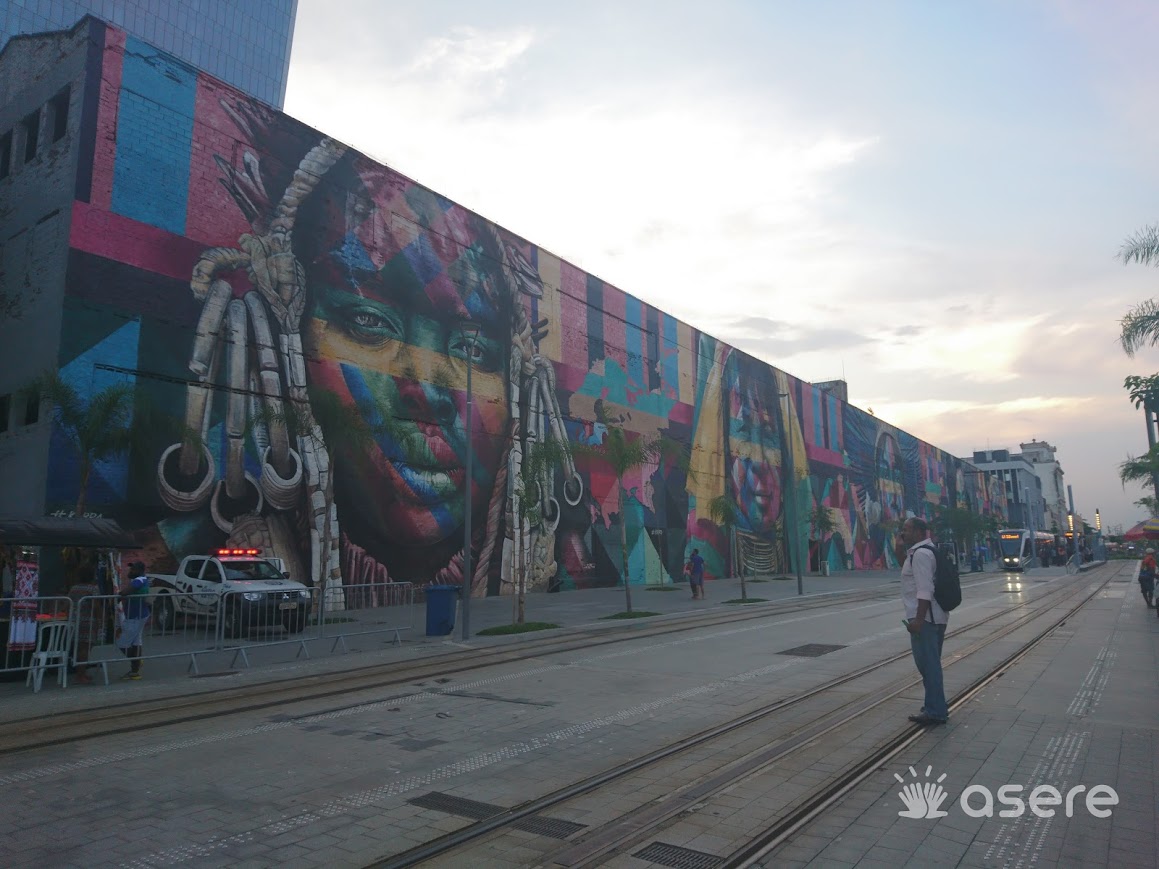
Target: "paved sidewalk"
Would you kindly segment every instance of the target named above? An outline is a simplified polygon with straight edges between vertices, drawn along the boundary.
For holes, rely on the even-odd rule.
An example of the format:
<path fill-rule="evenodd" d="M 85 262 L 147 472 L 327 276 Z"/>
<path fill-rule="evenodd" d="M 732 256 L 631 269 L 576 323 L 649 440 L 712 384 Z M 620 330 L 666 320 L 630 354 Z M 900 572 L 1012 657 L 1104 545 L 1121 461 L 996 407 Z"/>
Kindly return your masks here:
<path fill-rule="evenodd" d="M 23 674 L 0 677 L 0 722 L 59 712 L 103 706 L 131 699 L 149 699 L 212 691 L 241 684 L 261 684 L 272 680 L 345 671 L 350 668 L 397 662 L 408 662 L 464 649 L 514 645 L 546 637 L 549 632 L 480 637 L 477 631 L 513 623 L 512 597 L 474 598 L 471 603 L 471 639 L 462 641 L 461 604 L 451 636 L 425 637 L 425 605 L 415 605 L 413 629 L 401 633 L 401 645 L 395 645 L 393 633 L 373 633 L 346 638 L 346 652 L 332 652 L 333 637 L 308 641 L 309 658 L 303 657 L 298 643 L 247 645 L 248 669 L 232 649 L 199 655 L 199 674 L 190 674 L 187 657 L 145 660 L 141 682 L 119 683 L 119 676 L 128 669 L 121 659 L 109 663 L 111 685 L 103 686 L 97 669 L 90 672 L 98 678 L 94 685 L 71 684 L 62 691 L 50 673 L 38 695 L 25 687 Z M 562 630 L 626 630 L 652 620 L 627 621 L 603 619 L 626 608 L 623 587 L 526 595 L 525 620 L 558 624 Z M 664 587 L 632 586 L 633 610 L 659 613 L 661 617 L 739 610 L 740 605 L 724 603 L 742 596 L 739 578 L 707 580 L 705 600 L 692 600 L 687 583 Z M 827 577 L 812 574 L 802 577 L 805 600 L 878 589 L 885 595 L 897 582 L 897 571 L 848 571 Z M 746 580 L 748 598 L 782 603 L 798 599 L 796 578 L 790 575 Z M 984 577 L 982 573 L 962 575 L 965 583 Z M 995 576 L 993 562 L 986 573 Z"/>
<path fill-rule="evenodd" d="M 1095 599 L 953 717 L 949 726 L 932 730 L 887 769 L 883 769 L 764 861 L 766 867 L 886 867 L 940 865 L 1013 869 L 1055 866 L 1159 866 L 1159 699 L 1156 676 L 1159 659 L 1159 618 L 1144 605 L 1129 563 Z M 910 782 L 940 782 L 946 797 L 940 808 L 944 816 L 907 817 L 901 790 Z M 1087 793 L 1099 785 L 1114 789 L 1118 801 L 1107 817 L 1096 817 L 1088 810 Z M 970 788 L 969 807 L 978 814 L 985 805 L 984 787 L 993 797 L 992 816 L 972 817 L 962 808 L 961 797 Z M 1039 787 L 1040 800 L 1051 800 L 1054 788 L 1062 797 L 1061 806 L 1040 802 L 1036 813 L 1029 797 Z M 1009 786 L 1005 803 L 998 791 Z"/>

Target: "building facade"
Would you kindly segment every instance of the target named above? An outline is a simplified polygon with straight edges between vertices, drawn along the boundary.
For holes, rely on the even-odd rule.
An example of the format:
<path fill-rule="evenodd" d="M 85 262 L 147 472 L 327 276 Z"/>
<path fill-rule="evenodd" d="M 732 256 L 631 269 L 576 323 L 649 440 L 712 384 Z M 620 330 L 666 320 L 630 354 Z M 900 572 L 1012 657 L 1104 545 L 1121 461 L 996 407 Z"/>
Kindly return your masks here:
<path fill-rule="evenodd" d="M 352 149 L 111 26 L 90 19 L 70 32 L 17 40 L 0 56 L 0 82 L 21 82 L 5 95 L 0 134 L 15 136 L 9 171 L 0 186 L 0 219 L 5 259 L 0 291 L 29 302 L 18 320 L 0 324 L 0 398 L 9 407 L 0 458 L 0 512 L 69 515 L 86 492 L 88 510 L 133 528 L 157 571 L 186 554 L 228 544 L 260 545 L 315 582 L 467 581 L 476 594 L 508 594 L 518 580 L 542 591 L 623 583 L 623 539 L 630 582 L 666 583 L 679 576 L 692 547 L 701 549 L 711 575 L 788 571 L 811 536 L 811 515 L 826 510 L 835 526 L 813 549 L 833 569 L 895 567 L 894 542 L 903 519 L 963 505 L 1005 523 L 1003 487 L 950 454 L 643 302 Z M 117 384 L 132 389 L 138 437 L 126 452 L 97 460 L 85 485 L 71 435 L 24 384 L 43 370 L 58 372 L 89 403 Z M 670 447 L 617 476 L 604 450 L 613 429 Z M 462 577 L 466 493 L 471 492 L 474 575 Z M 28 148 L 23 123 L 36 114 L 37 144 Z M 733 522 L 716 521 L 721 501 L 735 505 Z M 64 93 L 69 109 L 63 117 L 50 110 Z"/>
<path fill-rule="evenodd" d="M 1046 516 L 1046 529 L 1056 528 L 1064 532 L 1067 528 L 1068 512 L 1063 471 L 1061 465 L 1055 457 L 1057 448 L 1044 441 L 1032 441 L 1020 444 L 1021 456 L 1030 463 L 1034 472 L 1041 482 L 1042 494 Z"/>
<path fill-rule="evenodd" d="M 0 50 L 11 36 L 69 29 L 88 13 L 107 21 L 131 34 L 277 108 L 283 107 L 298 0 L 6 0 L 0 6 Z"/>
<path fill-rule="evenodd" d="M 1013 527 L 1021 527 L 1036 531 L 1050 531 L 1050 524 L 1046 518 L 1042 484 L 1031 462 L 1020 454 L 1013 454 L 1007 449 L 974 451 L 971 464 L 1000 483 L 1008 508 L 1007 517 Z"/>

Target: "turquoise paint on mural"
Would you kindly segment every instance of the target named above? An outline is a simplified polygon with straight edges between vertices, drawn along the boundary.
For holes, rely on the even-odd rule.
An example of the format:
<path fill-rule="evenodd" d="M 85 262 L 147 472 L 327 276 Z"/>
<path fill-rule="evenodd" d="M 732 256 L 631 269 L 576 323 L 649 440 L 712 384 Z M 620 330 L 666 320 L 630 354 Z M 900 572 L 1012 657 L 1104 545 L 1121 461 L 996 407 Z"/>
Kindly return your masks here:
<path fill-rule="evenodd" d="M 73 388 L 85 403 L 95 394 L 117 383 L 136 384 L 136 376 L 96 367 L 100 364 L 126 370 L 136 370 L 140 335 L 140 322 L 131 320 L 62 367 L 59 372 L 61 379 Z M 92 476 L 102 481 L 117 498 L 127 498 L 128 480 L 128 457 L 123 455 L 93 462 Z M 94 479 L 90 484 L 90 489 L 95 483 Z"/>
<path fill-rule="evenodd" d="M 117 118 L 117 135 L 111 208 L 117 213 L 177 234 L 184 234 L 187 208 L 190 156 L 192 149 L 197 82 L 197 72 L 175 58 L 134 37 L 129 37 L 126 43 Z"/>
<path fill-rule="evenodd" d="M 602 377 L 597 373 L 589 371 L 577 393 L 610 402 L 656 416 L 667 420 L 672 407 L 676 404 L 676 400 L 653 392 L 645 393 L 629 399 L 629 389 L 632 385 L 626 373 L 615 360 L 608 358 L 603 361 L 604 373 Z"/>

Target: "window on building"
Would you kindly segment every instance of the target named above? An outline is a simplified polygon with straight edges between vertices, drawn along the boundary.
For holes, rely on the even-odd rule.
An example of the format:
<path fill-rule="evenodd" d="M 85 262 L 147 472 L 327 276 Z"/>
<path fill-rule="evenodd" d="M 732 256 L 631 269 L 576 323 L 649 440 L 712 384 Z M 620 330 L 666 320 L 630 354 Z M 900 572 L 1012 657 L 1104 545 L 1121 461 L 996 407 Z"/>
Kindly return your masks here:
<path fill-rule="evenodd" d="M 50 107 L 52 119 L 52 141 L 57 142 L 64 138 L 67 132 L 70 97 L 70 88 L 66 87 L 50 101 Z"/>
<path fill-rule="evenodd" d="M 10 129 L 0 137 L 0 179 L 6 178 L 10 174 L 10 169 L 12 150 L 13 134 Z"/>
<path fill-rule="evenodd" d="M 0 397 L 0 433 L 7 432 L 9 428 L 9 420 L 11 400 L 11 395 L 4 395 Z"/>
<path fill-rule="evenodd" d="M 24 151 L 24 162 L 28 163 L 34 159 L 38 149 L 39 141 L 40 109 L 37 110 L 25 117 L 22 124 L 25 144 Z"/>
<path fill-rule="evenodd" d="M 28 392 L 25 397 L 26 402 L 24 416 L 24 425 L 33 425 L 38 423 L 41 398 L 39 392 Z"/>

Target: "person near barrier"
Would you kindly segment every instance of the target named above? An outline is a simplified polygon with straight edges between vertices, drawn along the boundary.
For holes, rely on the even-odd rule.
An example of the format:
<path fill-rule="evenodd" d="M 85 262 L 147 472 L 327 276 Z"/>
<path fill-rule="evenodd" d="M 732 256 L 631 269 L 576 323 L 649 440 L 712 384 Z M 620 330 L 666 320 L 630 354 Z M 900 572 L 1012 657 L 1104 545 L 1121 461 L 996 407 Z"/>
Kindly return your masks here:
<path fill-rule="evenodd" d="M 151 614 L 151 608 L 149 604 L 149 583 L 144 562 L 137 561 L 130 564 L 129 577 L 118 592 L 121 610 L 118 620 L 118 627 L 116 635 L 116 645 L 130 661 L 130 671 L 121 678 L 128 680 L 141 680 L 141 657 L 143 653 L 143 634 Z"/>
<path fill-rule="evenodd" d="M 1140 566 L 1138 579 L 1144 599 L 1150 608 L 1154 603 L 1154 589 L 1157 567 L 1154 548 L 1148 548 Z"/>

